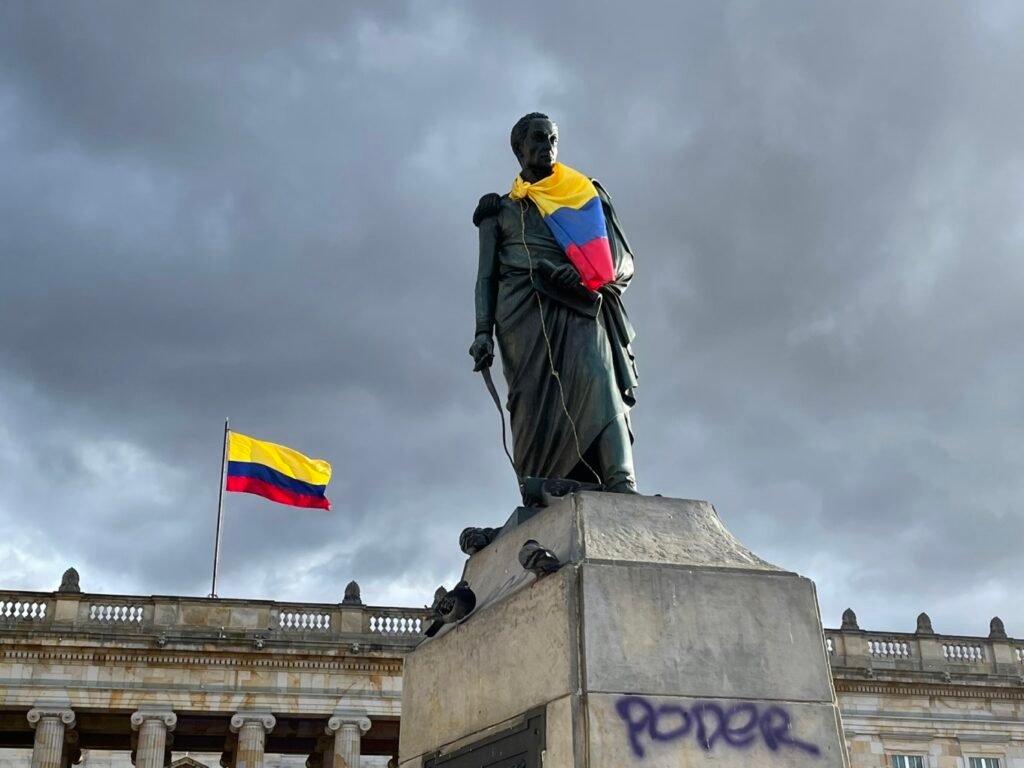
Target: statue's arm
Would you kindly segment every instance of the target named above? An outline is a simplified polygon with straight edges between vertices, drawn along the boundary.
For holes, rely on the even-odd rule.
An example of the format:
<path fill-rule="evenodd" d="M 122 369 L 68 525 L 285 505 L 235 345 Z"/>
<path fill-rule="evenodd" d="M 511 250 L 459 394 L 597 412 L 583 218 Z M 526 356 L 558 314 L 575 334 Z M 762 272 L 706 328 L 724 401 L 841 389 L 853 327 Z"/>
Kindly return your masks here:
<path fill-rule="evenodd" d="M 482 220 L 479 226 L 479 257 L 475 296 L 476 318 L 476 334 L 491 335 L 494 327 L 498 288 L 498 245 L 499 237 L 498 220 L 495 215 Z"/>
<path fill-rule="evenodd" d="M 475 338 L 469 353 L 474 358 L 475 370 L 489 367 L 493 361 L 493 335 L 498 289 L 498 255 L 500 240 L 500 233 L 497 214 L 500 204 L 500 197 L 494 193 L 483 197 L 478 205 L 473 217 L 474 224 L 478 226 L 479 244 L 478 270 L 475 291 L 475 319 L 476 323 Z"/>

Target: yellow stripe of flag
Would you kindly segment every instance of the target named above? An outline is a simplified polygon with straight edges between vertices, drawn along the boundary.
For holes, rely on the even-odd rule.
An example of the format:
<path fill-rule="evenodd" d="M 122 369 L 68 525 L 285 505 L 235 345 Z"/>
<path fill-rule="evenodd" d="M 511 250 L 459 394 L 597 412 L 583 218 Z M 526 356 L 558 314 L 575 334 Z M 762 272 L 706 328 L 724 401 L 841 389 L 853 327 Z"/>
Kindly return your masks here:
<path fill-rule="evenodd" d="M 314 485 L 327 485 L 331 477 L 331 465 L 322 459 L 311 459 L 290 448 L 266 441 L 258 440 L 236 432 L 229 433 L 228 461 L 247 462 L 261 464 L 278 471 L 294 479 Z"/>
<path fill-rule="evenodd" d="M 597 196 L 597 191 L 592 181 L 582 173 L 560 163 L 555 163 L 551 175 L 535 183 L 524 182 L 519 175 L 514 180 L 510 196 L 514 201 L 529 196 L 543 215 L 550 215 L 562 207 L 580 209 Z"/>

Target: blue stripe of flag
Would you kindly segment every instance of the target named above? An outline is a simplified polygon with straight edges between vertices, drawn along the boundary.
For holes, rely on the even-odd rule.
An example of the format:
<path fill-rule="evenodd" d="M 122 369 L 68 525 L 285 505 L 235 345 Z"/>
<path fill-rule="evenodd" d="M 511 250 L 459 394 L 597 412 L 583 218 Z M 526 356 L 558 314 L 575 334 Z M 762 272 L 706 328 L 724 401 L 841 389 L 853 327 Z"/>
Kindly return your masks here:
<path fill-rule="evenodd" d="M 595 239 L 607 236 L 607 230 L 603 211 L 599 197 L 595 196 L 581 208 L 561 207 L 545 218 L 560 245 L 565 248 L 570 244 L 575 244 L 581 247 Z"/>
<path fill-rule="evenodd" d="M 326 485 L 316 485 L 297 480 L 263 464 L 248 462 L 228 461 L 228 477 L 245 477 L 260 480 L 297 494 L 320 497 L 325 497 Z"/>

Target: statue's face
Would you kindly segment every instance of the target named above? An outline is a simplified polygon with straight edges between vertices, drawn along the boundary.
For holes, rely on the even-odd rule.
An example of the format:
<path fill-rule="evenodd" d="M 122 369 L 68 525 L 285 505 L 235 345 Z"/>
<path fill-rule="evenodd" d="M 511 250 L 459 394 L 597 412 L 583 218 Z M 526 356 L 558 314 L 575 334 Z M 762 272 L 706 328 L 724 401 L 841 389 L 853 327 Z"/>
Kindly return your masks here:
<path fill-rule="evenodd" d="M 525 137 L 519 147 L 519 159 L 521 166 L 525 169 L 530 169 L 549 173 L 557 158 L 558 142 L 558 127 L 548 119 L 534 119 L 530 123 Z"/>

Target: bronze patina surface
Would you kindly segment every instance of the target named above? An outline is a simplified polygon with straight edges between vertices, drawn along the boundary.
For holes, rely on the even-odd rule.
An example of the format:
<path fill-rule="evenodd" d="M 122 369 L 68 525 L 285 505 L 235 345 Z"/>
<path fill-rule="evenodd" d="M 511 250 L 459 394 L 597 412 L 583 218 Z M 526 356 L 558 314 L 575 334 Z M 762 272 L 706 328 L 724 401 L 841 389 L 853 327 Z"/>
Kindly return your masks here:
<path fill-rule="evenodd" d="M 519 477 L 569 478 L 603 485 L 607 491 L 636 493 L 630 411 L 635 402 L 637 371 L 631 343 L 635 335 L 621 299 L 634 274 L 633 255 L 606 190 L 594 182 L 604 210 L 615 271 L 614 280 L 593 293 L 583 286 L 577 271 L 555 239 L 536 206 L 528 198 L 517 202 L 506 195 L 489 194 L 482 198 L 473 218 L 479 229 L 479 263 L 476 287 L 476 337 L 470 349 L 477 371 L 492 365 L 496 333 L 508 394 L 514 461 Z M 521 168 L 522 180 L 533 183 L 550 175 L 558 153 L 558 128 L 546 115 L 531 113 L 517 122 L 510 141 Z"/>

